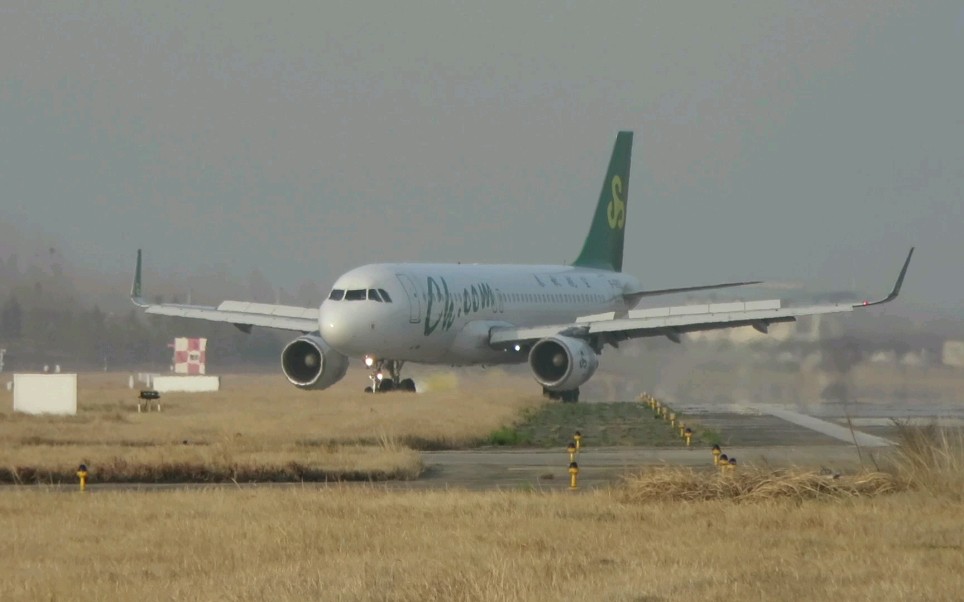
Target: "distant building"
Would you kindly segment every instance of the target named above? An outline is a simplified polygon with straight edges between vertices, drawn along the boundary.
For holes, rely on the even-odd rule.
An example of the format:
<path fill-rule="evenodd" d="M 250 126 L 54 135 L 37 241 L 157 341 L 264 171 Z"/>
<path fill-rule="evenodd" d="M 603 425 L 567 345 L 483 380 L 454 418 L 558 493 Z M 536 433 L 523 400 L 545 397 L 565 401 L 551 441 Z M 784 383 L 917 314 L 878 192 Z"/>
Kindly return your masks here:
<path fill-rule="evenodd" d="M 956 367 L 964 367 L 964 341 L 949 340 L 944 343 L 942 350 L 942 363 L 947 366 Z"/>

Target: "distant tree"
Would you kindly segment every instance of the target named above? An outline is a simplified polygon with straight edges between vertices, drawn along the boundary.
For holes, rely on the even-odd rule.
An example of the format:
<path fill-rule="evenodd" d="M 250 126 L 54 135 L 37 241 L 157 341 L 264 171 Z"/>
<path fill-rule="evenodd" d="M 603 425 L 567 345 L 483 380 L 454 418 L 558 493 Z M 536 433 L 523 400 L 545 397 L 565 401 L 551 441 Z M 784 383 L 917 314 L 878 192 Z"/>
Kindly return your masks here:
<path fill-rule="evenodd" d="M 23 311 L 16 297 L 11 295 L 0 310 L 0 334 L 7 338 L 14 339 L 18 339 L 22 336 L 23 322 Z"/>

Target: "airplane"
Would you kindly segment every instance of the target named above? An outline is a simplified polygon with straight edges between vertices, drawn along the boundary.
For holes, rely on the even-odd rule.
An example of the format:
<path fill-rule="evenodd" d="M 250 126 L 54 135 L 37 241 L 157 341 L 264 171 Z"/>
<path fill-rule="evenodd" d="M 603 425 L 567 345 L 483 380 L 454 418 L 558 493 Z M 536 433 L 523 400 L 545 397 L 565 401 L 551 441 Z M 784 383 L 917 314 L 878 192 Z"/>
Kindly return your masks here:
<path fill-rule="evenodd" d="M 281 351 L 281 370 L 289 382 L 302 390 L 327 389 L 345 376 L 351 358 L 361 358 L 369 370 L 370 392 L 416 391 L 414 380 L 401 377 L 404 362 L 452 365 L 528 364 L 545 397 L 566 402 L 578 402 L 579 388 L 593 376 L 604 347 L 639 337 L 664 336 L 677 343 L 685 332 L 749 326 L 765 333 L 769 324 L 794 321 L 801 316 L 847 312 L 893 301 L 898 295 L 914 251 L 911 247 L 891 293 L 879 301 L 784 307 L 780 300 L 634 309 L 645 297 L 759 284 L 752 281 L 652 290 L 642 288 L 638 279 L 622 272 L 633 131 L 620 131 L 617 137 L 589 230 L 578 257 L 569 265 L 517 265 L 390 263 L 363 265 L 339 276 L 319 308 L 229 301 L 213 306 L 145 302 L 142 296 L 142 253 L 138 249 L 131 299 L 147 313 L 230 323 L 246 332 L 257 326 L 302 333 Z"/>

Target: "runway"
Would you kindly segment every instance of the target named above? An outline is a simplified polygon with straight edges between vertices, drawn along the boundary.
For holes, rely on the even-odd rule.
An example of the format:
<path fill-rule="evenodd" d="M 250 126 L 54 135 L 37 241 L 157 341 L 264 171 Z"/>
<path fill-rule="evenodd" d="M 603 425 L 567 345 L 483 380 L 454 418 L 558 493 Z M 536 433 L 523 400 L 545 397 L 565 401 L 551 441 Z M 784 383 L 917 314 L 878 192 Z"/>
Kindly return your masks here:
<path fill-rule="evenodd" d="M 844 473 L 877 468 L 895 451 L 892 420 L 865 408 L 850 424 L 858 423 L 876 431 L 880 436 L 841 426 L 841 418 L 824 408 L 824 420 L 788 408 L 746 403 L 720 410 L 717 406 L 688 406 L 680 410 L 688 417 L 718 433 L 724 453 L 737 459 L 738 467 L 748 466 L 778 468 L 796 467 Z M 94 477 L 88 491 L 121 490 L 151 491 L 175 489 L 285 487 L 351 487 L 366 486 L 396 490 L 418 490 L 435 488 L 556 490 L 569 488 L 569 454 L 562 445 L 553 448 L 527 449 L 492 447 L 463 450 L 421 452 L 425 470 L 419 478 L 411 481 L 278 483 L 97 483 Z M 713 471 L 710 445 L 694 443 L 693 447 L 594 447 L 592 437 L 585 437 L 578 458 L 580 490 L 588 490 L 608 486 L 633 473 L 653 466 L 684 466 Z M 37 485 L 55 490 L 75 491 L 76 483 Z M 956 424 L 960 417 L 945 415 L 942 419 Z M 918 411 L 914 416 L 919 420 L 926 420 Z"/>
<path fill-rule="evenodd" d="M 494 485 L 507 488 L 569 488 L 568 468 L 569 454 L 563 449 L 548 450 L 481 450 L 429 452 L 422 455 L 428 469 L 422 478 L 407 484 L 413 487 L 457 486 L 475 489 L 490 488 Z M 679 449 L 637 448 L 586 448 L 577 455 L 580 487 L 596 487 L 608 484 L 647 467 L 660 466 L 685 466 L 713 470 L 712 454 L 707 446 L 697 448 Z M 792 445 L 788 446 L 773 446 L 725 447 L 726 453 L 742 464 L 758 466 L 826 468 L 837 472 L 851 472 L 860 468 L 861 460 L 853 446 L 841 445 Z M 873 461 L 865 450 L 864 462 Z"/>

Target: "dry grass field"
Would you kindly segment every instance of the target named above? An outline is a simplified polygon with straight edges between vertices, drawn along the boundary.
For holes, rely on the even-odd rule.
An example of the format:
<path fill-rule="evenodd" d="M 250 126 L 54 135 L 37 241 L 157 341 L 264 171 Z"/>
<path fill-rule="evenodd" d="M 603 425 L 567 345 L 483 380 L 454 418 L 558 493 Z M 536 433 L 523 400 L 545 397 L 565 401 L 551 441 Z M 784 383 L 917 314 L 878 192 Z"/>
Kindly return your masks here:
<path fill-rule="evenodd" d="M 338 485 L 321 488 L 211 489 L 202 491 L 65 493 L 26 487 L 0 494 L 0 555 L 0 600 L 284 600 L 501 601 L 594 600 L 622 602 L 716 600 L 838 600 L 878 602 L 893 600 L 959 600 L 964 584 L 964 506 L 958 501 L 917 491 L 877 497 L 760 500 L 741 504 L 728 500 L 694 502 L 632 501 L 619 490 L 580 493 L 472 492 L 457 491 L 391 492 L 372 485 Z"/>
<path fill-rule="evenodd" d="M 0 490 L 0 600 L 261 600 L 534 601 L 568 599 L 628 602 L 689 600 L 959 600 L 964 587 L 964 442 L 960 431 L 906 428 L 894 464 L 881 472 L 839 477 L 794 471 L 650 469 L 607 489 L 567 492 L 531 491 L 395 490 L 374 484 L 223 486 L 191 490 L 94 490 L 82 493 L 43 485 Z M 414 396 L 371 396 L 342 387 L 319 395 L 290 390 L 270 377 L 226 378 L 224 391 L 214 395 L 165 396 L 163 413 L 136 414 L 127 387 L 82 380 L 79 416 L 67 419 L 22 417 L 3 411 L 0 421 L 5 466 L 35 454 L 70 471 L 85 453 L 117 471 L 157 470 L 158 460 L 183 448 L 211 471 L 246 468 L 281 471 L 299 462 L 317 462 L 318 470 L 381 470 L 412 450 L 401 444 L 468 444 L 542 401 L 518 396 L 524 385 L 500 374 L 456 389 L 449 375 L 438 374 L 433 392 Z"/>
<path fill-rule="evenodd" d="M 12 395 L 4 390 L 0 398 L 0 482 L 72 481 L 77 465 L 86 463 L 96 481 L 168 481 L 185 479 L 215 481 L 415 478 L 423 468 L 416 449 L 472 445 L 497 429 L 518 419 L 523 410 L 544 403 L 530 382 L 494 370 L 458 379 L 449 372 L 427 373 L 422 380 L 431 390 L 415 395 L 407 394 L 373 395 L 362 392 L 364 373 L 354 372 L 330 390 L 305 392 L 294 388 L 278 375 L 231 375 L 223 377 L 221 391 L 215 393 L 162 395 L 160 412 L 137 413 L 136 392 L 127 388 L 127 374 L 81 374 L 78 386 L 78 413 L 75 417 L 30 416 L 12 413 Z M 485 393 L 465 393 L 477 389 Z"/>

